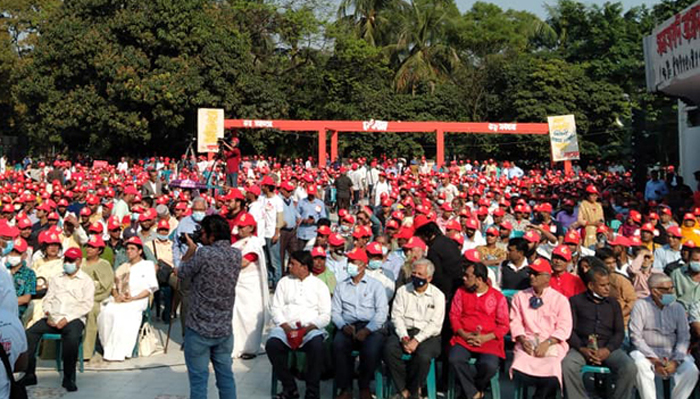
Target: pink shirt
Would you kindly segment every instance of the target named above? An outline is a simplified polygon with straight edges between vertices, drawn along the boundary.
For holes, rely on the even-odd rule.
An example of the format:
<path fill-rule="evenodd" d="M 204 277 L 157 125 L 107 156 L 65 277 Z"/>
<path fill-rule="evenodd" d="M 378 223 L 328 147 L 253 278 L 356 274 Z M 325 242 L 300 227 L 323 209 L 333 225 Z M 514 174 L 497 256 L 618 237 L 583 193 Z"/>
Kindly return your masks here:
<path fill-rule="evenodd" d="M 531 376 L 540 377 L 556 376 L 562 382 L 561 363 L 569 348 L 566 340 L 570 337 L 572 329 L 572 316 L 569 302 L 566 296 L 549 287 L 544 290 L 542 295 L 543 305 L 537 309 L 530 308 L 529 300 L 535 294 L 532 288 L 520 291 L 513 297 L 510 315 L 510 322 L 511 334 L 514 340 L 519 336 L 523 335 L 532 342 L 543 341 L 551 337 L 558 339 L 560 342 L 550 347 L 547 356 L 541 358 L 528 355 L 517 342 L 514 349 L 514 357 L 511 369 L 511 379 L 513 369 Z"/>

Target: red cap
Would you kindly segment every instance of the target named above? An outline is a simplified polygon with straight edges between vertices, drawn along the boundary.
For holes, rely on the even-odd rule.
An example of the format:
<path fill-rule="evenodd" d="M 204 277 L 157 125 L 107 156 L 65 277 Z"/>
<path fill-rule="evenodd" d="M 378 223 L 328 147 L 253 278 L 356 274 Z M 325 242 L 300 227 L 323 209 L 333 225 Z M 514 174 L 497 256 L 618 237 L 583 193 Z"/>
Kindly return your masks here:
<path fill-rule="evenodd" d="M 493 226 L 490 226 L 486 231 L 486 235 L 490 235 L 499 236 L 499 232 L 497 228 Z"/>
<path fill-rule="evenodd" d="M 88 246 L 90 246 L 96 248 L 104 248 L 105 244 L 102 238 L 99 234 L 95 234 L 90 236 L 90 238 L 86 244 Z"/>
<path fill-rule="evenodd" d="M 143 244 L 141 240 L 138 236 L 134 236 L 130 238 L 124 243 L 125 245 L 125 246 L 130 244 L 140 246 L 138 247 L 143 247 Z"/>
<path fill-rule="evenodd" d="M 288 181 L 284 181 L 280 186 L 280 188 L 290 192 L 291 192 L 296 188 Z"/>
<path fill-rule="evenodd" d="M 571 230 L 569 231 L 568 231 L 564 238 L 564 243 L 567 244 L 580 244 L 581 238 L 579 233 L 575 230 Z"/>
<path fill-rule="evenodd" d="M 606 225 L 602 224 L 596 228 L 596 234 L 606 233 L 610 230 L 609 229 Z"/>
<path fill-rule="evenodd" d="M 63 255 L 65 259 L 70 259 L 72 260 L 82 258 L 83 254 L 81 249 L 77 247 L 71 247 L 66 250 Z"/>
<path fill-rule="evenodd" d="M 540 240 L 540 235 L 537 231 L 533 230 L 529 230 L 523 236 L 526 241 L 533 243 L 538 243 Z"/>
<path fill-rule="evenodd" d="M 367 245 L 366 249 L 369 254 L 374 255 L 383 255 L 383 248 L 381 244 L 377 242 L 372 242 Z"/>
<path fill-rule="evenodd" d="M 46 230 L 46 231 L 42 232 L 44 233 L 43 239 L 43 243 L 48 244 L 61 244 L 61 240 L 59 238 L 57 233 Z"/>
<path fill-rule="evenodd" d="M 572 255 L 571 251 L 568 246 L 564 245 L 559 245 L 553 250 L 552 255 L 556 255 L 561 257 L 565 259 L 566 261 L 570 261 L 572 257 Z"/>
<path fill-rule="evenodd" d="M 354 231 L 352 235 L 355 238 L 371 237 L 372 234 L 370 229 L 368 227 L 364 226 L 356 226 Z"/>
<path fill-rule="evenodd" d="M 655 212 L 650 212 L 648 216 L 649 219 L 652 220 L 659 220 L 659 215 Z"/>
<path fill-rule="evenodd" d="M 593 185 L 590 185 L 586 187 L 586 192 L 590 194 L 597 194 L 598 196 L 599 192 L 598 189 Z"/>
<path fill-rule="evenodd" d="M 30 219 L 26 217 L 19 219 L 17 223 L 17 227 L 20 229 L 24 229 L 30 227 L 32 227 L 32 224 Z"/>
<path fill-rule="evenodd" d="M 682 237 L 682 233 L 680 227 L 673 225 L 675 226 L 671 226 L 665 230 L 669 236 L 672 236 L 680 238 Z"/>
<path fill-rule="evenodd" d="M 552 206 L 549 202 L 546 202 L 541 204 L 540 203 L 539 210 L 541 212 L 551 213 L 553 211 L 553 207 Z"/>
<path fill-rule="evenodd" d="M 642 214 L 635 210 L 630 210 L 629 215 L 630 218 L 636 223 L 642 223 Z"/>
<path fill-rule="evenodd" d="M 262 180 L 260 184 L 262 186 L 277 186 L 271 176 L 265 176 Z"/>
<path fill-rule="evenodd" d="M 479 252 L 475 249 L 470 249 L 466 251 L 465 251 L 464 255 L 467 260 L 474 263 L 480 263 L 481 261 L 481 256 Z"/>
<path fill-rule="evenodd" d="M 394 235 L 394 238 L 401 239 L 409 239 L 413 237 L 413 230 L 407 227 L 401 227 L 398 232 L 398 233 Z"/>
<path fill-rule="evenodd" d="M 317 230 L 317 234 L 326 236 L 331 234 L 332 232 L 330 228 L 330 227 L 323 225 L 324 226 L 319 226 Z"/>
<path fill-rule="evenodd" d="M 629 239 L 630 247 L 637 247 L 642 245 L 642 242 L 640 237 L 638 236 L 634 236 L 630 238 Z"/>
<path fill-rule="evenodd" d="M 505 220 L 500 223 L 499 227 L 509 231 L 513 230 L 513 226 L 512 223 L 506 220 Z"/>
<path fill-rule="evenodd" d="M 44 202 L 35 208 L 38 210 L 42 210 L 47 212 L 51 212 L 52 210 L 48 203 L 46 202 Z"/>
<path fill-rule="evenodd" d="M 423 226 L 429 223 L 430 223 L 430 221 L 426 216 L 421 214 L 416 217 L 414 221 L 413 228 L 418 229 Z"/>
<path fill-rule="evenodd" d="M 326 252 L 324 248 L 320 246 L 317 246 L 312 249 L 311 254 L 312 257 L 326 257 Z"/>
<path fill-rule="evenodd" d="M 670 208 L 666 206 L 662 206 L 664 207 L 661 207 L 661 213 L 670 216 L 672 216 L 672 212 Z"/>
<path fill-rule="evenodd" d="M 312 195 L 316 196 L 317 194 L 317 188 L 316 184 L 310 184 L 307 186 L 307 190 L 306 190 L 308 195 Z"/>
<path fill-rule="evenodd" d="M 392 229 L 397 230 L 399 229 L 399 225 L 397 221 L 395 219 L 391 219 L 386 222 L 386 229 Z"/>
<path fill-rule="evenodd" d="M 332 246 L 341 246 L 345 244 L 345 240 L 340 234 L 336 233 L 330 235 L 328 239 L 328 243 Z"/>
<path fill-rule="evenodd" d="M 650 223 L 646 223 L 644 224 L 643 224 L 640 230 L 643 231 L 645 231 L 653 233 L 655 229 L 653 225 Z"/>
<path fill-rule="evenodd" d="M 683 247 L 690 249 L 695 248 L 696 248 L 696 245 L 694 241 L 692 240 L 688 240 L 683 243 Z"/>
<path fill-rule="evenodd" d="M 27 250 L 28 246 L 27 242 L 23 239 L 20 237 L 14 238 L 13 249 L 14 250 L 20 253 L 24 253 Z"/>
<path fill-rule="evenodd" d="M 108 219 L 108 223 L 107 226 L 108 230 L 114 230 L 120 228 L 121 228 L 121 226 L 120 222 L 117 217 L 113 216 L 112 216 Z"/>
<path fill-rule="evenodd" d="M 88 229 L 89 234 L 90 233 L 101 234 L 103 231 L 103 226 L 101 223 L 97 222 L 92 222 L 94 223 L 91 223 Z"/>
<path fill-rule="evenodd" d="M 459 231 L 461 230 L 461 226 L 459 222 L 460 221 L 454 220 L 456 219 L 451 219 L 445 226 L 446 230 L 455 230 Z"/>
<path fill-rule="evenodd" d="M 237 225 L 240 227 L 249 226 L 256 226 L 257 224 L 256 220 L 254 218 L 251 214 L 246 212 L 242 214 L 239 218 Z"/>
<path fill-rule="evenodd" d="M 358 247 L 354 247 L 347 255 L 347 258 L 351 260 L 357 260 L 361 261 L 366 264 L 368 263 L 368 256 L 366 252 L 362 249 Z"/>
<path fill-rule="evenodd" d="M 169 231 L 170 229 L 170 225 L 168 221 L 169 220 L 162 219 L 158 222 L 157 226 L 157 230 L 159 230 L 164 229 Z"/>
<path fill-rule="evenodd" d="M 685 213 L 683 218 L 684 222 L 686 220 L 691 220 L 695 221 L 695 216 L 691 213 Z"/>
<path fill-rule="evenodd" d="M 529 265 L 530 269 L 538 273 L 546 273 L 551 274 L 552 272 L 551 266 L 549 262 L 545 259 L 541 258 L 537 258 L 536 260 Z"/>
<path fill-rule="evenodd" d="M 130 185 L 124 189 L 124 194 L 129 195 L 138 195 L 138 192 L 134 186 Z"/>
<path fill-rule="evenodd" d="M 465 225 L 467 229 L 479 230 L 479 222 L 475 219 L 471 218 L 467 220 Z"/>
<path fill-rule="evenodd" d="M 420 248 L 424 250 L 424 251 L 427 250 L 427 246 L 423 240 L 418 237 L 413 236 L 415 237 L 410 237 L 410 238 L 407 243 L 402 247 L 406 249 L 416 248 Z"/>
<path fill-rule="evenodd" d="M 247 188 L 247 192 L 249 192 L 255 195 L 256 196 L 260 196 L 261 192 L 261 188 L 256 185 L 253 185 Z"/>
<path fill-rule="evenodd" d="M 47 215 L 47 219 L 52 220 L 59 220 L 59 216 L 58 213 L 54 212 L 51 212 Z"/>
<path fill-rule="evenodd" d="M 609 243 L 610 246 L 618 246 L 628 247 L 631 245 L 630 240 L 626 237 L 622 235 L 616 235 Z"/>

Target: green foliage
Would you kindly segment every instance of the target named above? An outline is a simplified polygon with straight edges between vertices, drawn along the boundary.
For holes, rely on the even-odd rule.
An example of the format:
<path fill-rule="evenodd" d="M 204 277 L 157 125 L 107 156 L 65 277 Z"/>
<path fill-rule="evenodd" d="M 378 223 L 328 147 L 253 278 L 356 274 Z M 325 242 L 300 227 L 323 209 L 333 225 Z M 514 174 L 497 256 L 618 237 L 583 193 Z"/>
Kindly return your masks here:
<path fill-rule="evenodd" d="M 589 6 L 573 0 L 561 0 L 548 7 L 548 19 L 479 1 L 462 14 L 451 0 L 342 0 L 336 7 L 326 0 L 63 0 L 0 0 L 0 134 L 28 135 L 33 150 L 83 152 L 96 156 L 143 155 L 157 152 L 176 156 L 183 152 L 195 132 L 197 107 L 222 107 L 229 118 L 364 120 L 429 120 L 519 122 L 545 122 L 548 115 L 575 114 L 584 159 L 629 159 L 634 137 L 645 137 L 644 157 L 674 162 L 677 150 L 669 147 L 675 128 L 674 101 L 645 92 L 641 41 L 658 23 L 690 4 L 691 0 L 663 0 L 652 8 L 636 7 L 625 11 L 618 2 Z M 447 134 L 447 157 L 548 159 L 549 145 L 545 136 Z M 436 149 L 433 134 L 368 134 L 342 134 L 339 142 L 341 156 L 431 156 Z M 243 152 L 291 157 L 315 155 L 315 132 L 288 133 L 271 130 L 250 130 L 241 133 Z"/>

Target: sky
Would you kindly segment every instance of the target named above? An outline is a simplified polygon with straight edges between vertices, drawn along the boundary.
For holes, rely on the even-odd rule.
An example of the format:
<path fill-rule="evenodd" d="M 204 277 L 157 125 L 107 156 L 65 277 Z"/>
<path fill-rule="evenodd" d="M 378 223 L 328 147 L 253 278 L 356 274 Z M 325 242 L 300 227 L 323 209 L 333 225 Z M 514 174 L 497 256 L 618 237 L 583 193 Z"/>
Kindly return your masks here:
<path fill-rule="evenodd" d="M 486 0 L 486 1 L 497 5 L 504 9 L 512 8 L 512 9 L 529 11 L 535 14 L 541 18 L 545 18 L 547 17 L 544 4 L 555 4 L 557 0 Z M 632 7 L 644 4 L 651 6 L 658 1 L 652 0 L 614 0 L 621 2 L 626 10 Z M 462 12 L 469 9 L 478 0 L 455 0 L 458 7 Z M 605 0 L 584 0 L 583 3 L 588 4 L 597 4 L 601 5 L 605 3 Z"/>

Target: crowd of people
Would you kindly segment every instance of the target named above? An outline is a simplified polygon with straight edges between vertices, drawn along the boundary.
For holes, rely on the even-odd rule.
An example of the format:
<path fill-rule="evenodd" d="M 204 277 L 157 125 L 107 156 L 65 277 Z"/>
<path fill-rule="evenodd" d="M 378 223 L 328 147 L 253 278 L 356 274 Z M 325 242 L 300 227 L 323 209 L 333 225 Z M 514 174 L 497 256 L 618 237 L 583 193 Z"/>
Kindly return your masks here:
<path fill-rule="evenodd" d="M 50 162 L 27 160 L 2 173 L 0 191 L 0 247 L 6 272 L 0 274 L 0 334 L 12 364 L 25 371 L 23 385 L 36 384 L 36 351 L 45 332 L 62 335 L 63 387 L 74 392 L 79 343 L 86 362 L 98 355 L 106 361 L 123 361 L 132 356 L 146 310 L 166 322 L 180 318 L 192 398 L 206 397 L 208 361 L 213 361 L 221 397 L 235 397 L 231 358 L 249 359 L 265 352 L 283 387 L 277 398 L 299 398 L 295 377 L 304 377 L 306 398 L 320 398 L 320 379 L 333 377 L 338 399 L 352 398 L 355 356 L 359 357 L 358 383 L 360 399 L 370 398 L 370 383 L 382 364 L 398 398 L 416 398 L 422 393 L 432 360 L 442 363 L 440 381 L 453 374 L 457 398 L 482 399 L 510 347 L 514 357 L 507 377 L 534 388 L 534 398 L 554 398 L 560 390 L 567 399 L 587 397 L 581 370 L 584 365 L 608 367 L 614 377 L 613 398 L 630 398 L 635 388 L 642 399 L 655 398 L 654 376 L 674 379 L 673 398 L 689 398 L 697 381 L 700 349 L 700 199 L 671 168 L 651 173 L 644 193 L 635 190 L 631 174 L 618 164 L 566 173 L 536 165 L 524 170 L 514 162 L 456 160 L 439 168 L 423 159 L 351 159 L 320 168 L 310 160 L 279 163 L 274 159 L 242 157 L 233 140 L 221 160 L 150 158 L 133 162 L 87 164 L 58 159 Z M 182 181 L 200 183 L 191 188 Z"/>

